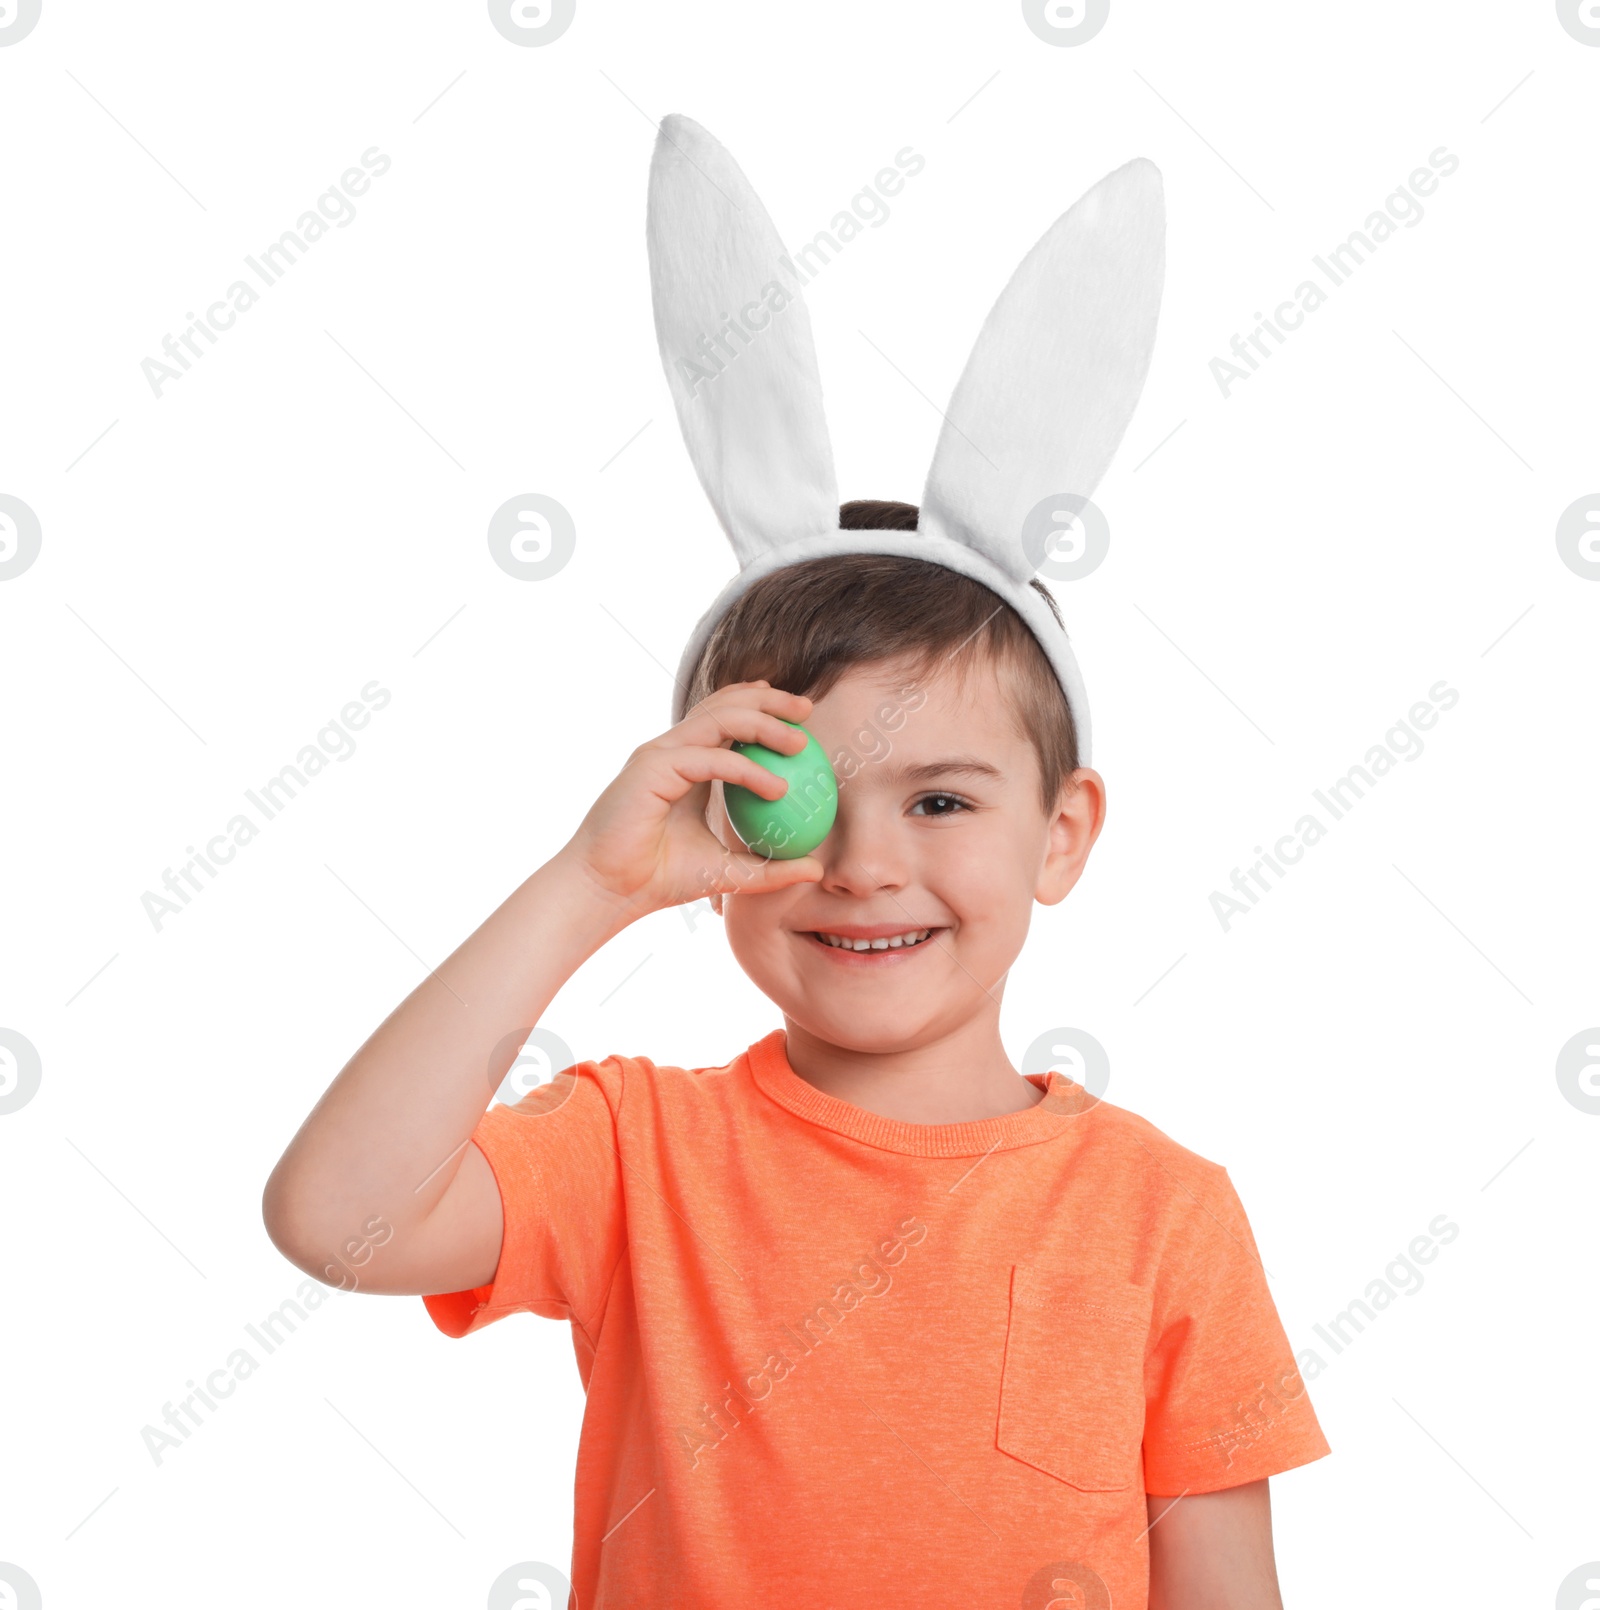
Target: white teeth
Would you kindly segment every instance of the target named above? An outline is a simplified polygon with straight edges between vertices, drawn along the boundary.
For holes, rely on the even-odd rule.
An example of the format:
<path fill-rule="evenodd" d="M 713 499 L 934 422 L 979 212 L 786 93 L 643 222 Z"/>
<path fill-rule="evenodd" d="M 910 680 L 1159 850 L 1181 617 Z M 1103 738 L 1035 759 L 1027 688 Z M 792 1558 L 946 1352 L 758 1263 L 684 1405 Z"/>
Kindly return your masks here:
<path fill-rule="evenodd" d="M 899 948 L 918 943 L 929 937 L 931 930 L 913 930 L 900 935 L 874 940 L 851 940 L 828 934 L 817 935 L 824 942 L 836 948 L 844 948 L 859 951 Z"/>

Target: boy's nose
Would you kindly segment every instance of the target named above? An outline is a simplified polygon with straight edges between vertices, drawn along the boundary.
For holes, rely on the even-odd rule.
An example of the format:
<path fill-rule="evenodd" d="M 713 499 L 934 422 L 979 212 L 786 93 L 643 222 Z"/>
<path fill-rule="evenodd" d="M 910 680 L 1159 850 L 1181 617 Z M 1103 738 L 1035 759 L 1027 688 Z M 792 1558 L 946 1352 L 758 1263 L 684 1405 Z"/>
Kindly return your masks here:
<path fill-rule="evenodd" d="M 842 789 L 834 827 L 812 854 L 824 866 L 823 887 L 861 897 L 880 890 L 902 888 L 908 879 L 905 849 L 892 817 L 881 818 L 877 813 L 852 806 Z"/>

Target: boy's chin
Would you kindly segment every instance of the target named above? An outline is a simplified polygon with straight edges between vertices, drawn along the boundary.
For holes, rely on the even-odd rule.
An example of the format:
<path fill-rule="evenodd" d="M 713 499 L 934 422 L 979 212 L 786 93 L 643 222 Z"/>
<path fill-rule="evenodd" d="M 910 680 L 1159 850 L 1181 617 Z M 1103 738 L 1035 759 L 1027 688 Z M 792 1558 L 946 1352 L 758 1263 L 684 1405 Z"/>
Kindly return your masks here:
<path fill-rule="evenodd" d="M 812 996 L 789 1003 L 776 1001 L 786 1017 L 817 1039 L 839 1048 L 865 1055 L 884 1055 L 897 1053 L 936 1037 L 942 1014 L 936 1002 L 886 1000 L 879 1007 L 864 1006 L 857 1000 L 832 1001 Z"/>

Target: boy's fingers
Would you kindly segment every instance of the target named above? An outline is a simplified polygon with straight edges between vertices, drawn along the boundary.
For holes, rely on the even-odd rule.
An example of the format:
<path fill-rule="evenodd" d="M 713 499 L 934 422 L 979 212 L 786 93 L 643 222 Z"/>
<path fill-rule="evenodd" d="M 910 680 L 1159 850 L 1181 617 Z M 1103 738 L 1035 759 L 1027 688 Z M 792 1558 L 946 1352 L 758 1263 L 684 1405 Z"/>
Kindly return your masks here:
<path fill-rule="evenodd" d="M 662 748 L 724 745 L 730 742 L 755 742 L 782 753 L 795 754 L 805 747 L 806 734 L 776 714 L 744 705 L 727 705 L 717 709 L 700 710 L 690 715 L 676 727 L 654 742 Z"/>
<path fill-rule="evenodd" d="M 724 891 L 730 893 L 744 892 L 751 893 L 771 892 L 803 881 L 818 881 L 822 874 L 821 863 L 810 855 L 785 860 L 771 859 L 751 854 L 733 856 L 730 870 L 738 880 L 734 888 Z"/>
<path fill-rule="evenodd" d="M 781 710 L 785 719 L 803 719 L 811 714 L 815 706 L 810 696 L 783 689 L 775 688 L 765 682 L 729 684 L 715 691 L 685 713 L 685 722 L 698 714 L 717 714 L 734 708 L 771 712 Z"/>
<path fill-rule="evenodd" d="M 723 747 L 686 746 L 682 748 L 655 750 L 650 758 L 660 778 L 659 797 L 673 801 L 685 796 L 693 786 L 717 780 L 742 786 L 769 800 L 781 797 L 788 790 L 785 781 L 747 757 Z"/>
<path fill-rule="evenodd" d="M 745 852 L 735 852 L 719 845 L 720 858 L 715 865 L 703 865 L 698 875 L 696 895 L 685 898 L 696 898 L 712 894 L 767 893 L 805 881 L 818 881 L 822 875 L 822 864 L 812 856 L 780 860 Z"/>

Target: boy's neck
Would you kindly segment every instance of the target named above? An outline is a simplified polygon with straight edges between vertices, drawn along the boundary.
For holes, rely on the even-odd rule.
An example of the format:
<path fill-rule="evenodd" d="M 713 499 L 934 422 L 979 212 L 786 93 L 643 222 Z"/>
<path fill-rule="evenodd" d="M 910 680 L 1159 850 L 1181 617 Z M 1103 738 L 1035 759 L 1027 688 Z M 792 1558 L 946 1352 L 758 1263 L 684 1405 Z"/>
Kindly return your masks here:
<path fill-rule="evenodd" d="M 977 1022 L 918 1048 L 880 1053 L 857 1051 L 817 1037 L 785 1017 L 787 1060 L 796 1075 L 823 1093 L 888 1119 L 916 1124 L 949 1124 L 993 1118 L 1028 1109 L 1044 1099 L 1037 1087 L 1017 1072 L 1006 1057 L 994 1022 Z"/>

